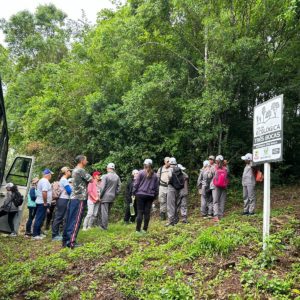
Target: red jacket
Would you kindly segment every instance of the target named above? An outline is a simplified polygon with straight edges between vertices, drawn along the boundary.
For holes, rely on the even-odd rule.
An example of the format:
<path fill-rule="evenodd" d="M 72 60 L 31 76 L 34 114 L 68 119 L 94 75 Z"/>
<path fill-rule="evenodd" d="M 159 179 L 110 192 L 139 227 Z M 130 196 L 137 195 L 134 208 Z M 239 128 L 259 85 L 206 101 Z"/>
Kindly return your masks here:
<path fill-rule="evenodd" d="M 97 180 L 93 179 L 88 185 L 88 199 L 93 202 L 95 203 L 100 200 L 98 188 L 97 184 Z"/>

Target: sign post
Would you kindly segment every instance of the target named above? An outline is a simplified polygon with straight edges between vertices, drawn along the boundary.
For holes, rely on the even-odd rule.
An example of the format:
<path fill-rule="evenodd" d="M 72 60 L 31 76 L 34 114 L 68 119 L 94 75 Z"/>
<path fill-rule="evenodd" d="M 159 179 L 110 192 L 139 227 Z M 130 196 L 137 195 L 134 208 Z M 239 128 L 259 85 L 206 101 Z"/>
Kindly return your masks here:
<path fill-rule="evenodd" d="M 271 186 L 270 188 L 271 178 L 271 162 L 275 162 L 282 161 L 283 145 L 283 95 L 280 95 L 269 100 L 259 105 L 254 108 L 254 114 L 253 131 L 254 135 L 253 142 L 253 165 L 259 165 L 264 163 L 264 193 L 263 216 L 263 249 L 266 250 L 266 242 L 269 235 L 270 227 L 270 213 L 271 209 L 270 202 Z"/>

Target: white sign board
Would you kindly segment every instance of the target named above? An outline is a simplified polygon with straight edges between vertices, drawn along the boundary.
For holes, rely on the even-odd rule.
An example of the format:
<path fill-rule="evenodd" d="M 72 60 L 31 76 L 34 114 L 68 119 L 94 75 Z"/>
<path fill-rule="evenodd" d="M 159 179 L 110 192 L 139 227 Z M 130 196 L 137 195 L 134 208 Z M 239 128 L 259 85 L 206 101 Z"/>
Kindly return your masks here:
<path fill-rule="evenodd" d="M 254 110 L 253 131 L 254 129 L 253 148 L 253 164 L 255 165 L 264 163 L 269 162 L 282 161 L 283 145 L 283 95 L 280 95 L 265 102 L 255 107 Z"/>

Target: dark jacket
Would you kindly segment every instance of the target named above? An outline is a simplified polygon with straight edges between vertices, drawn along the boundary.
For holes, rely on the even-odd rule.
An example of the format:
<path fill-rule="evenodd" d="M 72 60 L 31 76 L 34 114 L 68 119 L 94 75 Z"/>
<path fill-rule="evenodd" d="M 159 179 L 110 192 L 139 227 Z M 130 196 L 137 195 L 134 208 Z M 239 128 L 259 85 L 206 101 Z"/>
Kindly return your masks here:
<path fill-rule="evenodd" d="M 139 172 L 139 173 L 133 187 L 133 195 L 135 195 L 139 196 L 139 195 L 156 197 L 158 196 L 159 186 L 159 181 L 158 177 L 155 172 L 151 177 L 146 177 L 146 172 L 143 170 Z"/>
<path fill-rule="evenodd" d="M 133 190 L 134 180 L 135 179 L 131 178 L 126 187 L 125 198 L 125 202 L 129 204 L 130 203 L 132 203 L 132 198 L 131 198 L 133 194 Z"/>
<path fill-rule="evenodd" d="M 6 198 L 2 207 L 1 206 L 1 210 L 3 210 L 7 212 L 16 212 L 18 211 L 18 207 L 16 207 L 13 201 L 13 199 L 15 196 L 15 194 L 9 191 L 8 190 Z"/>

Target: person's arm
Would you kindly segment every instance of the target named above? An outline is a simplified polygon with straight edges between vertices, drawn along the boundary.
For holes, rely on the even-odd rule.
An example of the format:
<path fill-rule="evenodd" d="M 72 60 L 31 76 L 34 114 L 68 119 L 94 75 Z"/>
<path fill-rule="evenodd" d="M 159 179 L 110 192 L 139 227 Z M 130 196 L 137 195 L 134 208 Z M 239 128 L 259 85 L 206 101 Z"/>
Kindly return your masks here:
<path fill-rule="evenodd" d="M 119 194 L 121 190 L 121 182 L 120 178 L 118 178 L 117 189 L 116 190 L 116 194 Z"/>
<path fill-rule="evenodd" d="M 72 189 L 70 185 L 67 185 L 64 187 L 68 195 L 70 196 L 72 192 Z"/>
<path fill-rule="evenodd" d="M 197 182 L 197 188 L 200 189 L 201 189 L 202 182 L 203 178 L 203 172 L 201 169 L 200 171 Z"/>
<path fill-rule="evenodd" d="M 155 173 L 155 197 L 156 199 L 159 194 L 159 179 L 157 175 Z"/>
<path fill-rule="evenodd" d="M 141 173 L 140 171 L 135 181 L 134 182 L 132 191 L 132 195 L 133 195 L 135 196 L 140 184 L 141 178 L 142 171 Z"/>
<path fill-rule="evenodd" d="M 96 202 L 97 200 L 98 202 L 97 187 L 92 183 L 94 182 L 90 182 L 88 185 L 88 194 L 92 199 L 92 200 Z"/>
<path fill-rule="evenodd" d="M 43 182 L 42 187 L 42 195 L 43 201 L 44 206 L 48 206 L 47 200 L 48 196 L 48 192 L 50 188 L 51 189 L 52 188 L 50 184 L 50 182 Z"/>
<path fill-rule="evenodd" d="M 87 182 L 91 182 L 93 178 L 90 174 L 83 170 L 81 170 L 81 174 L 80 174 L 83 179 Z"/>
<path fill-rule="evenodd" d="M 33 186 L 30 190 L 29 195 L 30 193 L 30 198 L 32 201 L 36 201 L 36 197 L 37 199 L 36 195 L 36 191 L 34 187 Z"/>
<path fill-rule="evenodd" d="M 100 190 L 100 199 L 102 199 L 104 194 L 105 194 L 106 187 L 107 183 L 106 176 L 105 174 L 102 178 L 102 180 Z"/>

